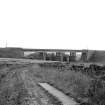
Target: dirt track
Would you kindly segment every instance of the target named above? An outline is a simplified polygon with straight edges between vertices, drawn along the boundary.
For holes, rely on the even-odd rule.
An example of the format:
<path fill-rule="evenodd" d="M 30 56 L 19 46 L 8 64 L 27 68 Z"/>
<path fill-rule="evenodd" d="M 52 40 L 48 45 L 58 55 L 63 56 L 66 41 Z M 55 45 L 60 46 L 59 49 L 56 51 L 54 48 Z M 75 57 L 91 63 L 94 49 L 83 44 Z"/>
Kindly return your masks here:
<path fill-rule="evenodd" d="M 27 70 L 23 70 L 25 71 L 22 71 L 21 75 L 23 82 L 24 80 L 25 87 L 28 91 L 29 94 L 31 98 L 30 99 L 30 105 L 53 105 L 53 102 L 52 104 L 49 98 L 44 92 L 42 89 L 41 91 L 41 89 L 32 79 L 29 75 L 29 71 Z"/>

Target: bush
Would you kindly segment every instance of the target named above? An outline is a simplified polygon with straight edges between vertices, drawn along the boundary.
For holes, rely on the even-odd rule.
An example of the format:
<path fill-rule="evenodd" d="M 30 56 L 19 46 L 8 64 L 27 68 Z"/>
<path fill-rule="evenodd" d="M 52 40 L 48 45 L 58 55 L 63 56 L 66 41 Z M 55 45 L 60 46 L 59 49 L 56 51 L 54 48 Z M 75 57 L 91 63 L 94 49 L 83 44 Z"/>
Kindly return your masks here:
<path fill-rule="evenodd" d="M 89 101 L 90 104 L 95 105 L 105 105 L 105 82 L 99 79 L 95 79 L 91 81 L 91 84 L 88 90 L 88 94 L 87 92 L 88 95 Z"/>

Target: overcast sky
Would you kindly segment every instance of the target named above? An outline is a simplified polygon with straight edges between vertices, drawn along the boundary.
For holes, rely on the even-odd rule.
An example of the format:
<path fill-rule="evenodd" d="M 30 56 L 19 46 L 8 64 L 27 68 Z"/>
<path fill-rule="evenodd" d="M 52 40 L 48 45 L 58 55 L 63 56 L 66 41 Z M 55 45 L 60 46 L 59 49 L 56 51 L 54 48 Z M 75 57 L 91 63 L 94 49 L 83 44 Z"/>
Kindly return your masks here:
<path fill-rule="evenodd" d="M 7 47 L 15 47 L 34 48 L 48 48 L 77 49 L 94 49 L 105 50 L 105 0 L 0 0 L 0 47 L 5 47 L 7 41 Z"/>

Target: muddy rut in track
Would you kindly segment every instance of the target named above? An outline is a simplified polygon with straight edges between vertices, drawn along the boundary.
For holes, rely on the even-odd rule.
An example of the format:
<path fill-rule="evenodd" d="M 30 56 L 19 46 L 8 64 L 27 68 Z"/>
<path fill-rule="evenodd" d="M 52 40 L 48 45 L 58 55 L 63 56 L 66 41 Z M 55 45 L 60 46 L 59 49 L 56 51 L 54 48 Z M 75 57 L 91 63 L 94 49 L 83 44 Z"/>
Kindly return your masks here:
<path fill-rule="evenodd" d="M 49 98 L 44 92 L 32 79 L 33 78 L 29 76 L 29 74 L 28 70 L 23 70 L 21 74 L 22 79 L 24 82 L 25 87 L 28 91 L 28 95 L 29 94 L 31 98 L 30 97 L 31 105 L 55 105 L 53 104 L 52 103 Z"/>
<path fill-rule="evenodd" d="M 2 69 L 0 69 L 0 105 L 61 105 L 61 103 L 55 103 L 55 100 L 50 97 L 49 96 L 35 81 L 36 80 L 32 80 L 32 78 L 30 74 L 32 74 L 28 69 L 27 71 L 27 67 L 21 67 L 21 64 L 19 67 L 17 66 L 12 65 L 14 66 L 12 67 L 11 68 L 12 64 L 9 68 L 9 64 L 7 68 L 7 65 L 6 67 L 2 67 Z"/>

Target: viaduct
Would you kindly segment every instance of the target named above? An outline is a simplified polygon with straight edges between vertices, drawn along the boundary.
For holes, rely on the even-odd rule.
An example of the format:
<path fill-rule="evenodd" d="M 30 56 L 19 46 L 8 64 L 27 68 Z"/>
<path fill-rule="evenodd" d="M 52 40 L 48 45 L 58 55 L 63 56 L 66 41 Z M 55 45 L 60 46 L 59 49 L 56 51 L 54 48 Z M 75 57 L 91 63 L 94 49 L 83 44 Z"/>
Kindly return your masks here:
<path fill-rule="evenodd" d="M 60 61 L 64 62 L 63 61 L 64 54 L 65 56 L 66 54 L 67 62 L 70 62 L 70 60 L 73 56 L 74 57 L 76 62 L 76 60 L 79 61 L 88 61 L 88 60 L 92 55 L 94 51 L 90 50 L 73 50 L 59 49 L 24 49 L 23 48 L 24 54 L 28 52 L 41 53 L 43 56 L 43 60 L 46 60 L 46 57 L 47 53 L 54 53 L 55 55 L 59 55 L 60 57 Z M 80 54 L 79 56 L 79 60 L 78 58 L 78 54 Z"/>

